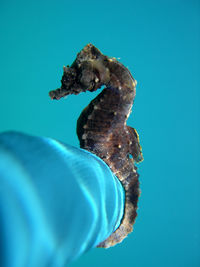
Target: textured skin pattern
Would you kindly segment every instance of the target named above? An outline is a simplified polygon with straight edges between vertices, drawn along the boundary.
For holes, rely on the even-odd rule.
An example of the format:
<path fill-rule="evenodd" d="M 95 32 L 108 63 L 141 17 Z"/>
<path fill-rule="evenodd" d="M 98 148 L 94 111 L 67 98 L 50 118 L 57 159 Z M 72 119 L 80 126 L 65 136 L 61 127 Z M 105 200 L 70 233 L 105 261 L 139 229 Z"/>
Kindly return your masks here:
<path fill-rule="evenodd" d="M 87 44 L 80 52 L 71 67 L 64 67 L 64 73 L 62 79 L 62 87 L 49 93 L 52 99 L 59 99 L 65 95 L 74 94 L 78 94 L 85 91 L 95 91 L 103 85 L 106 85 L 103 90 L 82 112 L 77 122 L 77 133 L 81 147 L 95 154 L 105 161 L 121 182 L 125 190 L 126 197 L 124 215 L 121 223 L 117 230 L 113 233 L 104 241 L 97 246 L 102 247 L 110 247 L 122 241 L 132 230 L 137 213 L 137 206 L 138 198 L 140 193 L 138 175 L 134 163 L 142 161 L 143 158 L 138 136 L 136 130 L 126 125 L 126 122 L 131 112 L 133 102 L 135 95 L 136 82 L 126 67 L 125 67 L 114 58 L 110 58 L 104 55 L 95 47 L 91 44 Z"/>

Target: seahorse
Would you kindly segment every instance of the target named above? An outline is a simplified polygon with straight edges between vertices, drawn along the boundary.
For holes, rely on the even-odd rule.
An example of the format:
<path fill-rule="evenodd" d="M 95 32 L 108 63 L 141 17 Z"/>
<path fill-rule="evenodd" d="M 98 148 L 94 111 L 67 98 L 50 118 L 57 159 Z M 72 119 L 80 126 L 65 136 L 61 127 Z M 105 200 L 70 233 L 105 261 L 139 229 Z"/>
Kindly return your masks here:
<path fill-rule="evenodd" d="M 82 112 L 77 122 L 77 133 L 81 148 L 85 149 L 95 154 L 99 157 L 107 164 L 118 179 L 119 179 L 125 190 L 125 205 L 123 217 L 119 227 L 105 240 L 97 246 L 107 248 L 119 243 L 132 231 L 137 213 L 138 198 L 140 194 L 139 183 L 139 177 L 135 163 L 143 161 L 143 156 L 137 132 L 134 128 L 126 125 L 127 120 L 131 112 L 132 107 L 136 92 L 136 81 L 127 68 L 114 58 L 103 55 L 94 45 L 88 44 L 80 51 L 71 66 L 64 67 L 64 71 L 61 83 L 61 88 L 49 92 L 50 97 L 57 100 L 67 95 L 90 91 L 92 92 L 104 86 L 106 86 L 102 91 Z"/>

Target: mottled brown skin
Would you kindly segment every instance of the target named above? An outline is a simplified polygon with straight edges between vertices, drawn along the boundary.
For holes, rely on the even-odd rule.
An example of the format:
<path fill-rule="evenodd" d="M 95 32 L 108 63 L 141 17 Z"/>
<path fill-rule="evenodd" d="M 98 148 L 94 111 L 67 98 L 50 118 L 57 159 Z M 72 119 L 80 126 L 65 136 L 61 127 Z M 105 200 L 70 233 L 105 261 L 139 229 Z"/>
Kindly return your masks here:
<path fill-rule="evenodd" d="M 91 44 L 87 44 L 78 55 L 71 67 L 64 67 L 64 73 L 62 79 L 62 88 L 49 92 L 51 99 L 58 99 L 66 95 L 75 94 L 86 91 L 95 91 L 103 85 L 106 85 L 103 90 L 82 112 L 77 122 L 77 133 L 80 143 L 81 148 L 85 149 L 95 154 L 105 161 L 121 182 L 125 190 L 126 199 L 125 204 L 124 215 L 120 225 L 117 230 L 113 233 L 104 241 L 99 244 L 98 247 L 110 247 L 122 241 L 132 230 L 137 213 L 137 206 L 138 198 L 140 193 L 138 176 L 134 163 L 139 162 L 143 159 L 141 149 L 137 132 L 132 128 L 125 124 L 130 114 L 135 94 L 135 90 L 136 82 L 128 70 L 114 58 L 110 58 L 104 55 L 95 47 Z"/>

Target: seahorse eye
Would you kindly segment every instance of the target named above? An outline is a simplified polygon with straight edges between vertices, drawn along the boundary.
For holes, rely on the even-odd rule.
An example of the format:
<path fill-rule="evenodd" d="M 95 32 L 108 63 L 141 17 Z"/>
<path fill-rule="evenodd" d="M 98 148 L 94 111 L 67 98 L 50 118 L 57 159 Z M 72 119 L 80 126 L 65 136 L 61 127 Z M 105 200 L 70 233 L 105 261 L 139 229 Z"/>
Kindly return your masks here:
<path fill-rule="evenodd" d="M 80 65 L 82 66 L 77 70 L 79 76 L 79 80 L 81 84 L 83 89 L 86 90 L 90 90 L 94 85 L 95 77 L 96 77 L 94 72 L 94 68 L 93 70 L 91 63 L 90 65 L 90 62 L 84 62 Z"/>

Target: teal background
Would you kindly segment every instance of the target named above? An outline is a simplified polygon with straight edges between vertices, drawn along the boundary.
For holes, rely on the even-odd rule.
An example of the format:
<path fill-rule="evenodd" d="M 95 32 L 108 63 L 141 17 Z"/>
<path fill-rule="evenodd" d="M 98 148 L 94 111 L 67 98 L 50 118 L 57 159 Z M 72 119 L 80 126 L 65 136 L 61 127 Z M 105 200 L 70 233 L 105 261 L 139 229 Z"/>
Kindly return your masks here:
<path fill-rule="evenodd" d="M 0 131 L 16 130 L 36 135 L 49 136 L 78 147 L 78 142 L 75 131 L 77 118 L 82 110 L 97 93 L 87 93 L 69 97 L 58 101 L 51 101 L 48 95 L 48 91 L 59 87 L 63 65 L 71 64 L 82 47 L 90 42 L 97 46 L 104 54 L 118 58 L 132 73 L 138 82 L 136 99 L 128 124 L 138 130 L 144 154 L 144 161 L 139 167 L 142 194 L 139 203 L 138 217 L 132 234 L 122 243 L 112 249 L 92 249 L 69 266 L 136 266 L 200 266 L 200 214 L 199 210 L 200 196 L 199 138 L 200 134 L 199 122 L 200 46 L 200 1 L 196 0 L 112 1 L 12 1 L 0 0 Z"/>

